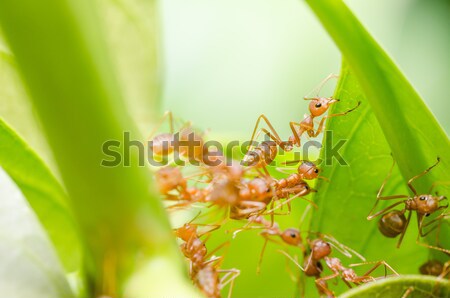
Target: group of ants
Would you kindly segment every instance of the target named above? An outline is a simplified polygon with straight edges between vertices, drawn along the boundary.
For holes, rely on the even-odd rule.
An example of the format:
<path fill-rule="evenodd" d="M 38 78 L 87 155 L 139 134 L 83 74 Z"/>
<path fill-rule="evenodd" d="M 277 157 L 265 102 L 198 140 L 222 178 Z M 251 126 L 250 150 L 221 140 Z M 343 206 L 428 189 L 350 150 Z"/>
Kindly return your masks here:
<path fill-rule="evenodd" d="M 172 112 L 166 112 L 158 127 L 156 127 L 149 138 L 153 155 L 166 158 L 175 153 L 201 163 L 201 172 L 190 175 L 184 175 L 181 166 L 168 165 L 157 170 L 155 175 L 157 187 L 168 203 L 167 208 L 171 210 L 179 208 L 186 209 L 202 202 L 208 208 L 214 206 L 225 211 L 224 220 L 236 220 L 245 221 L 244 225 L 233 233 L 233 238 L 238 232 L 260 228 L 264 243 L 259 260 L 258 273 L 265 249 L 268 241 L 299 248 L 303 258 L 303 264 L 283 250 L 278 250 L 303 271 L 305 276 L 314 278 L 319 297 L 336 297 L 327 282 L 339 278 L 350 288 L 354 286 L 399 274 L 385 261 L 366 262 L 365 258 L 352 249 L 337 241 L 332 235 L 310 231 L 301 231 L 309 236 L 305 239 L 297 228 L 281 229 L 274 219 L 278 216 L 289 214 L 291 210 L 291 202 L 298 198 L 305 199 L 309 204 L 306 212 L 312 207 L 317 208 L 316 204 L 305 197 L 316 190 L 310 187 L 308 181 L 316 179 L 329 180 L 319 175 L 320 170 L 312 161 L 300 160 L 285 163 L 298 163 L 297 172 L 280 179 L 274 179 L 266 168 L 276 157 L 279 149 L 288 152 L 301 145 L 301 137 L 306 134 L 310 138 L 315 138 L 323 131 L 325 120 L 332 117 L 343 116 L 356 110 L 360 106 L 360 101 L 355 107 L 344 112 L 325 115 L 331 105 L 340 101 L 332 97 L 320 97 L 318 91 L 316 96 L 303 98 L 309 102 L 309 112 L 300 123 L 290 122 L 292 134 L 287 141 L 283 142 L 265 114 L 258 117 L 247 152 L 241 161 L 230 160 L 222 154 L 211 154 L 210 149 L 204 146 L 204 135 L 194 130 L 190 123 L 184 123 L 175 133 Z M 409 180 L 407 184 L 413 195 L 398 195 L 382 196 L 383 190 L 394 168 L 395 161 L 377 194 L 375 204 L 367 217 L 368 221 L 379 217 L 378 226 L 379 230 L 384 236 L 392 238 L 399 236 L 397 247 L 401 244 L 413 212 L 417 215 L 419 233 L 417 240 L 439 227 L 442 221 L 450 217 L 450 213 L 446 212 L 447 206 L 442 203 L 447 197 L 431 193 L 438 183 L 434 183 L 427 194 L 419 194 L 413 185 L 415 180 L 425 175 L 441 162 L 437 157 L 437 162 Z M 191 220 L 178 228 L 174 229 L 175 234 L 181 241 L 180 249 L 189 262 L 189 273 L 193 282 L 206 297 L 213 298 L 221 297 L 221 290 L 229 284 L 228 297 L 231 297 L 234 282 L 240 273 L 239 269 L 222 269 L 223 256 L 214 255 L 224 244 L 209 252 L 205 244 L 212 232 L 220 228 L 223 222 L 215 224 L 194 223 L 200 213 Z M 445 263 L 431 259 L 420 267 L 420 273 L 447 279 L 450 274 L 450 261 Z M 345 267 L 339 258 L 333 255 L 333 249 L 348 257 L 357 256 L 362 262 Z M 165 120 L 169 120 L 170 132 L 154 135 Z M 417 241 L 417 243 L 450 255 L 450 250 L 439 245 L 433 246 Z M 376 212 L 379 201 L 396 200 L 393 204 Z M 363 274 L 359 275 L 351 268 L 364 265 L 371 267 Z M 384 266 L 384 276 L 371 276 L 379 266 Z M 263 133 L 267 139 L 254 146 L 253 142 Z M 409 287 L 401 297 L 407 297 L 415 288 Z M 441 213 L 426 223 L 425 218 L 434 213 Z M 324 276 L 324 264 L 330 269 L 331 274 Z M 266 123 L 267 128 L 259 128 L 261 120 Z M 186 144 L 185 146 L 174 146 L 175 141 Z M 318 117 L 322 117 L 317 127 L 315 121 Z M 190 146 L 194 140 L 198 146 Z M 287 211 L 282 212 L 283 206 L 287 207 Z M 401 205 L 400 211 L 394 208 Z M 317 90 L 328 80 L 330 75 Z M 387 275 L 388 269 L 393 273 Z"/>

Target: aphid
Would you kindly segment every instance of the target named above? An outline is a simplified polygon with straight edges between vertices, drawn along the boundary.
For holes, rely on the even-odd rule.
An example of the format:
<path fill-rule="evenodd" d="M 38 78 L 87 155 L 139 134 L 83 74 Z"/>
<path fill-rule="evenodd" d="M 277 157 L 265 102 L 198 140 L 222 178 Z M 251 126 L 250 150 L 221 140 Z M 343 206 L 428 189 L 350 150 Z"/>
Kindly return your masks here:
<path fill-rule="evenodd" d="M 194 219 L 175 230 L 175 235 L 183 241 L 180 247 L 182 252 L 190 262 L 190 275 L 192 280 L 207 298 L 220 298 L 220 290 L 230 283 L 231 283 L 228 296 L 231 297 L 234 280 L 241 272 L 237 269 L 220 269 L 221 262 L 223 261 L 223 257 L 215 257 L 212 254 L 224 245 L 220 246 L 208 254 L 205 242 L 200 239 L 203 235 L 209 234 L 214 230 L 220 227 L 220 225 L 203 225 L 211 228 L 206 231 L 198 234 L 198 228 L 202 224 L 194 224 L 191 222 L 199 216 L 197 215 Z M 222 278 L 218 275 L 225 273 Z"/>
<path fill-rule="evenodd" d="M 390 177 L 395 164 L 394 162 L 386 178 L 380 188 L 377 195 L 377 199 L 367 218 L 369 220 L 381 215 L 378 225 L 380 232 L 387 237 L 393 238 L 400 235 L 397 247 L 400 247 L 401 243 L 406 231 L 412 215 L 413 211 L 416 212 L 419 231 L 416 242 L 419 244 L 429 248 L 439 250 L 450 254 L 450 250 L 435 246 L 433 246 L 419 242 L 419 237 L 423 237 L 427 235 L 439 225 L 441 220 L 450 216 L 449 214 L 444 212 L 429 222 L 424 223 L 425 217 L 443 209 L 447 209 L 448 205 L 440 205 L 440 202 L 447 199 L 445 196 L 434 195 L 430 194 L 437 183 L 434 183 L 431 187 L 428 194 L 418 194 L 412 183 L 415 180 L 425 175 L 440 162 L 439 157 L 436 163 L 421 173 L 411 178 L 408 182 L 408 186 L 414 195 L 412 197 L 408 195 L 401 195 L 381 196 L 382 192 L 387 182 Z M 382 200 L 392 200 L 395 199 L 403 199 L 375 213 L 374 212 L 378 204 Z M 395 207 L 403 204 L 403 210 L 390 210 Z M 425 233 L 423 229 L 437 222 L 437 224 L 433 226 Z M 408 215 L 405 216 L 406 211 L 408 211 Z"/>

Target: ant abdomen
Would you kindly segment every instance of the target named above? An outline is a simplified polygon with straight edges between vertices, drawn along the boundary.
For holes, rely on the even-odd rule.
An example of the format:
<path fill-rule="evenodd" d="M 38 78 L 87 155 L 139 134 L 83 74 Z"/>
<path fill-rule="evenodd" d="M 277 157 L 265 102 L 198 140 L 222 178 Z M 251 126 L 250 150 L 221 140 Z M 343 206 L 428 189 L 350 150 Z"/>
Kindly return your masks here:
<path fill-rule="evenodd" d="M 426 275 L 439 276 L 443 271 L 444 266 L 440 261 L 436 260 L 430 260 L 422 265 L 419 269 L 420 273 L 424 275 Z"/>
<path fill-rule="evenodd" d="M 309 261 L 307 258 L 304 263 L 305 269 L 304 271 L 306 276 L 313 276 L 318 277 L 323 271 L 323 266 L 320 261 Z"/>
<path fill-rule="evenodd" d="M 381 217 L 378 223 L 378 227 L 381 233 L 385 236 L 390 238 L 394 238 L 403 232 L 407 221 L 403 211 L 394 210 L 389 212 L 388 212 Z"/>
<path fill-rule="evenodd" d="M 244 161 L 247 166 L 256 167 L 261 167 L 270 164 L 275 158 L 277 154 L 277 144 L 272 141 L 264 141 L 258 146 L 253 150 L 248 152 L 245 157 Z"/>

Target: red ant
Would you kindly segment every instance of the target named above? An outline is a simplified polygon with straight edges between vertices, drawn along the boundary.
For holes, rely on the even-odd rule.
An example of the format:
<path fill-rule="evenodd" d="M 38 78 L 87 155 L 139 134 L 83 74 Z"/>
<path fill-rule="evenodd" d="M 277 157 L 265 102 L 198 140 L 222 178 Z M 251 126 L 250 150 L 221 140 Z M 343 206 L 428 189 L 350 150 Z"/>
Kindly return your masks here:
<path fill-rule="evenodd" d="M 183 253 L 190 261 L 190 276 L 193 281 L 206 297 L 211 298 L 220 298 L 220 290 L 230 283 L 230 287 L 228 297 L 231 297 L 232 290 L 235 278 L 241 273 L 238 269 L 226 269 L 228 270 L 219 269 L 224 257 L 217 257 L 211 255 L 223 246 L 223 244 L 208 254 L 205 244 L 206 240 L 204 242 L 199 238 L 206 234 L 209 234 L 220 227 L 220 225 L 204 225 L 212 228 L 202 233 L 198 233 L 198 228 L 202 224 L 193 224 L 192 221 L 196 219 L 200 213 L 193 219 L 176 230 L 175 231 L 176 236 L 184 241 L 180 246 Z M 218 275 L 225 272 L 225 274 L 221 279 Z"/>
<path fill-rule="evenodd" d="M 304 272 L 306 276 L 314 277 L 316 286 L 320 295 L 324 294 L 328 297 L 335 297 L 333 291 L 330 290 L 327 285 L 327 281 L 335 278 L 340 277 L 349 288 L 352 288 L 351 283 L 357 285 L 375 280 L 370 274 L 383 264 L 385 266 L 385 270 L 390 269 L 396 276 L 398 273 L 384 261 L 372 262 L 366 262 L 364 257 L 363 257 L 351 249 L 338 242 L 336 239 L 331 236 L 319 233 L 310 232 L 318 235 L 318 238 L 311 240 L 308 239 L 308 243 L 310 248 L 310 252 L 305 258 L 304 266 L 301 266 L 297 261 L 284 251 L 279 251 L 292 261 Z M 330 257 L 332 251 L 332 247 L 333 247 L 349 258 L 352 257 L 352 253 L 364 261 L 363 263 L 349 265 L 352 267 L 370 264 L 376 264 L 360 277 L 353 269 L 344 267 L 338 257 Z M 327 266 L 332 272 L 330 276 L 321 277 L 323 270 L 321 260 L 325 261 Z"/>
<path fill-rule="evenodd" d="M 267 141 L 262 143 L 253 150 L 258 151 L 267 148 L 270 142 L 270 148 L 275 148 L 275 150 L 268 150 L 272 155 L 265 154 L 265 157 L 271 157 L 275 158 L 276 154 L 276 146 L 279 146 L 282 150 L 287 152 L 291 151 L 295 146 L 300 147 L 302 143 L 300 139 L 303 133 L 307 133 L 309 137 L 317 137 L 322 132 L 325 120 L 328 118 L 345 115 L 356 109 L 361 104 L 358 102 L 357 106 L 344 112 L 325 116 L 321 119 L 317 130 L 314 129 L 314 118 L 321 116 L 328 111 L 329 107 L 334 103 L 339 101 L 339 99 L 318 97 L 318 95 L 315 97 L 304 97 L 305 100 L 310 100 L 309 109 L 310 114 L 305 116 L 304 120 L 299 123 L 294 122 L 290 122 L 290 127 L 293 134 L 288 141 L 282 141 L 275 129 L 267 117 L 263 114 L 258 117 L 252 135 L 250 143 L 252 145 L 254 140 L 257 139 L 261 132 L 265 133 L 273 141 Z M 329 75 L 317 88 L 319 93 L 321 88 L 329 79 L 338 77 L 335 75 Z M 262 128 L 258 131 L 259 124 L 263 120 L 269 128 L 269 130 Z M 267 165 L 274 159 L 267 159 Z M 254 158 L 249 157 L 249 164 Z M 249 150 L 250 154 L 253 151 Z"/>
<path fill-rule="evenodd" d="M 429 260 L 421 266 L 420 266 L 419 270 L 421 274 L 425 275 L 429 275 L 436 276 L 440 278 L 444 278 L 450 274 L 450 261 L 443 263 L 441 261 L 435 260 Z"/>
<path fill-rule="evenodd" d="M 204 156 L 208 153 L 204 145 L 204 141 L 202 135 L 194 131 L 190 122 L 184 123 L 177 133 L 174 132 L 174 121 L 171 111 L 166 111 L 160 122 L 153 130 L 148 138 L 151 142 L 151 149 L 154 155 L 164 157 L 166 157 L 175 151 L 175 144 L 177 144 L 179 152 L 182 156 L 186 156 L 199 162 L 203 162 Z M 166 119 L 167 117 L 169 121 L 170 133 L 162 133 L 152 137 Z"/>
<path fill-rule="evenodd" d="M 378 224 L 380 232 L 387 237 L 393 238 L 400 235 L 397 247 L 400 247 L 403 238 L 410 221 L 413 210 L 416 212 L 419 231 L 416 241 L 419 245 L 449 253 L 450 250 L 425 244 L 419 241 L 419 237 L 423 237 L 427 235 L 439 225 L 435 225 L 428 231 L 424 234 L 423 229 L 435 222 L 446 218 L 450 215 L 444 212 L 429 222 L 424 224 L 424 218 L 441 209 L 447 209 L 448 205 L 440 206 L 440 202 L 447 199 L 445 196 L 434 196 L 430 194 L 437 183 L 433 183 L 428 194 L 418 194 L 411 182 L 425 175 L 441 161 L 437 157 L 437 162 L 421 173 L 411 178 L 407 184 L 414 195 L 412 197 L 408 195 L 401 195 L 381 196 L 383 190 L 390 176 L 395 165 L 395 160 L 388 174 L 380 188 L 377 195 L 377 199 L 375 204 L 367 217 L 368 221 L 382 214 Z M 394 199 L 403 199 L 375 213 L 374 212 L 379 201 L 384 200 L 391 200 Z M 401 204 L 405 205 L 402 210 L 390 210 Z M 407 219 L 404 214 L 407 210 L 408 212 Z"/>
<path fill-rule="evenodd" d="M 259 274 L 261 265 L 266 247 L 268 242 L 269 241 L 280 244 L 286 244 L 292 246 L 299 247 L 304 253 L 305 251 L 303 244 L 303 241 L 299 230 L 295 228 L 289 228 L 283 231 L 279 227 L 277 223 L 266 220 L 263 216 L 259 215 L 254 215 L 248 218 L 249 223 L 242 228 L 237 230 L 232 234 L 234 239 L 238 233 L 245 230 L 256 229 L 264 229 L 260 234 L 264 239 L 264 243 L 260 255 L 257 267 L 257 273 Z M 260 225 L 261 226 L 250 226 L 252 223 Z M 280 238 L 281 242 L 273 238 L 275 237 Z"/>
<path fill-rule="evenodd" d="M 158 170 L 155 174 L 157 185 L 161 194 L 165 196 L 164 199 L 170 201 L 176 201 L 177 203 L 168 207 L 170 209 L 184 207 L 197 202 L 206 202 L 209 193 L 208 190 L 195 187 L 194 186 L 190 187 L 187 186 L 187 181 L 196 176 L 203 175 L 203 173 L 193 175 L 185 178 L 178 167 L 167 166 Z"/>

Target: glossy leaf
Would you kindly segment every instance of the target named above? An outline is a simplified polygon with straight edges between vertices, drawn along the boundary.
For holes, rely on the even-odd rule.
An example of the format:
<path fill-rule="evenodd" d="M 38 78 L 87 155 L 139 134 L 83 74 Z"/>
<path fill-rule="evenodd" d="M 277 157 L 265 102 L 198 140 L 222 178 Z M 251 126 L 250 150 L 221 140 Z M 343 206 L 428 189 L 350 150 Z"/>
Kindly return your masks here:
<path fill-rule="evenodd" d="M 99 23 L 96 7 L 90 1 L 64 0 L 32 2 L 4 1 L 0 3 L 0 22 L 40 118 L 69 194 L 87 246 L 86 267 L 93 286 L 92 295 L 122 296 L 126 282 L 132 270 L 137 273 L 154 255 L 163 258 L 179 275 L 180 284 L 190 289 L 182 276 L 181 257 L 172 235 L 168 220 L 159 200 L 154 197 L 150 189 L 149 175 L 146 169 L 137 165 L 137 153 L 131 149 L 129 166 L 105 167 L 101 163 L 106 157 L 102 152 L 103 144 L 109 140 L 123 141 L 124 132 L 130 132 L 131 139 L 141 139 L 129 118 L 119 86 L 116 79 Z M 153 283 L 140 285 L 150 297 L 158 288 Z M 180 289 L 166 288 L 167 293 L 176 293 Z M 118 151 L 123 154 L 126 146 L 122 144 Z M 177 276 L 165 276 L 172 280 Z M 136 260 L 136 255 L 143 256 Z"/>
<path fill-rule="evenodd" d="M 435 163 L 437 157 L 441 157 L 441 164 L 427 175 L 416 181 L 415 185 L 419 193 L 427 193 L 434 182 L 439 181 L 450 181 L 450 140 L 424 102 L 392 60 L 374 40 L 348 8 L 342 0 L 325 0 L 321 1 L 307 0 L 307 2 L 341 51 L 351 70 L 357 78 L 366 97 L 376 117 L 394 157 L 397 161 L 405 182 Z M 441 237 L 441 246 L 450 247 L 449 237 Z M 439 188 L 441 194 L 448 194 L 450 190 L 448 185 Z M 442 235 L 446 235 L 450 232 L 447 225 L 443 225 Z M 435 236 L 430 233 L 429 241 L 435 243 Z"/>
<path fill-rule="evenodd" d="M 385 279 L 380 281 L 366 284 L 353 289 L 338 297 L 341 298 L 367 298 L 390 297 L 405 297 L 406 294 L 408 298 L 448 297 L 450 296 L 450 284 L 448 280 L 431 276 L 409 275 L 404 275 L 404 276 Z"/>
<path fill-rule="evenodd" d="M 0 165 L 10 176 L 21 190 L 25 197 L 48 234 L 59 256 L 67 271 L 74 271 L 79 269 L 81 265 L 81 245 L 76 224 L 72 213 L 68 205 L 68 199 L 67 195 L 61 186 L 43 162 L 27 144 L 4 122 L 0 118 Z"/>

